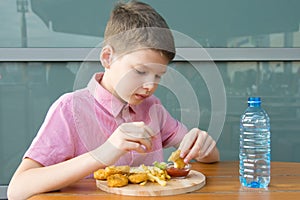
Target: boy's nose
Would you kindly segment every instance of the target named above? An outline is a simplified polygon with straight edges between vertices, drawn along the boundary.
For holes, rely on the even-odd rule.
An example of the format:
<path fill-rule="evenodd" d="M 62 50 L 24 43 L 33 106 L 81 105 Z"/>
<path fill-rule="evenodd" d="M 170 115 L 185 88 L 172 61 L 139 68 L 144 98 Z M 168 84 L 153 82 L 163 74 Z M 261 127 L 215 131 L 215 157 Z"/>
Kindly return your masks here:
<path fill-rule="evenodd" d="M 150 90 L 151 90 L 155 87 L 155 83 L 153 82 L 147 82 L 143 84 L 143 88 Z"/>

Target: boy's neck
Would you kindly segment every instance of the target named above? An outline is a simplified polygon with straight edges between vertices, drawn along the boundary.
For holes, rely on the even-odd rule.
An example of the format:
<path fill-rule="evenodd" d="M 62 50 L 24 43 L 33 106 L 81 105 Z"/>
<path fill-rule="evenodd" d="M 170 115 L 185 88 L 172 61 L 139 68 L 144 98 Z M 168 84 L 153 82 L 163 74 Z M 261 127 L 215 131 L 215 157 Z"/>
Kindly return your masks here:
<path fill-rule="evenodd" d="M 106 75 L 105 77 L 105 73 L 104 73 L 102 78 L 99 80 L 99 84 L 105 89 L 111 93 L 112 93 L 112 92 L 108 84 L 107 83 L 107 79 L 106 81 L 107 77 Z"/>
<path fill-rule="evenodd" d="M 109 92 L 114 96 L 120 100 L 121 101 L 125 103 L 127 103 L 119 97 L 115 92 L 113 88 L 109 83 L 108 85 L 109 81 L 109 76 L 104 74 L 102 78 L 102 79 L 99 80 L 99 84 L 105 89 Z"/>

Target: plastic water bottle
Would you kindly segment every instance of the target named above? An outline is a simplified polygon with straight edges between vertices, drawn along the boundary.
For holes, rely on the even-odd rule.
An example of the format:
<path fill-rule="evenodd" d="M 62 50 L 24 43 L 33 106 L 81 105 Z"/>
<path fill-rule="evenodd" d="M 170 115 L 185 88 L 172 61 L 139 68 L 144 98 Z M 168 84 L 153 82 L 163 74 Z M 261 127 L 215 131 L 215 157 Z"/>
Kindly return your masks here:
<path fill-rule="evenodd" d="M 269 185 L 270 179 L 270 145 L 271 141 L 270 136 L 270 120 L 266 112 L 261 106 L 261 99 L 258 97 L 248 97 L 248 107 L 244 113 L 241 117 L 240 122 L 240 151 L 239 155 L 240 163 L 240 181 L 242 185 L 247 187 L 254 188 L 265 188 Z"/>

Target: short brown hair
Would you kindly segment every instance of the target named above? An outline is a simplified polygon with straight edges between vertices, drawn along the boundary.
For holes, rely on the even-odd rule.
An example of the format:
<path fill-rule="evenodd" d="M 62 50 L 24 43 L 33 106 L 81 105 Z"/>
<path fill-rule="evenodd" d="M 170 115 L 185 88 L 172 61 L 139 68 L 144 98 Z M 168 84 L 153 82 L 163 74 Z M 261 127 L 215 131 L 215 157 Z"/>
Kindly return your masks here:
<path fill-rule="evenodd" d="M 107 24 L 104 36 L 104 45 L 111 45 L 116 53 L 122 54 L 140 49 L 146 48 L 150 48 L 159 51 L 170 60 L 174 59 L 175 53 L 175 48 L 174 39 L 170 29 L 163 17 L 159 14 L 148 4 L 136 1 L 131 1 L 127 3 L 118 3 L 115 7 L 112 12 L 109 20 Z"/>

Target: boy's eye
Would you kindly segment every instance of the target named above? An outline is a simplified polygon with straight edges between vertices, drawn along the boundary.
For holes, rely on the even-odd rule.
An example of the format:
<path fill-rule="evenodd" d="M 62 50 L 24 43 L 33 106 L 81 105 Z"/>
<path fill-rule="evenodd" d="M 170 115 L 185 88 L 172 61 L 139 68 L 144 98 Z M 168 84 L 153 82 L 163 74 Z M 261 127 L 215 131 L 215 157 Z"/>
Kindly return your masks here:
<path fill-rule="evenodd" d="M 142 74 L 140 75 L 147 73 L 144 71 L 140 71 L 142 70 L 135 69 L 135 72 L 138 74 Z"/>

